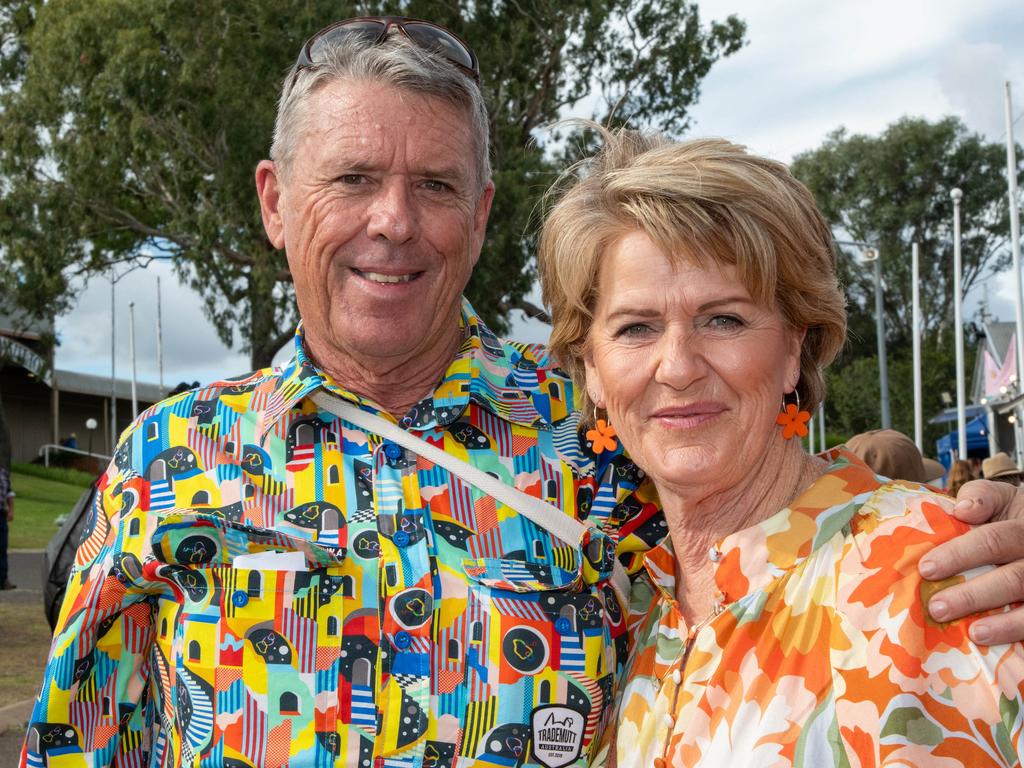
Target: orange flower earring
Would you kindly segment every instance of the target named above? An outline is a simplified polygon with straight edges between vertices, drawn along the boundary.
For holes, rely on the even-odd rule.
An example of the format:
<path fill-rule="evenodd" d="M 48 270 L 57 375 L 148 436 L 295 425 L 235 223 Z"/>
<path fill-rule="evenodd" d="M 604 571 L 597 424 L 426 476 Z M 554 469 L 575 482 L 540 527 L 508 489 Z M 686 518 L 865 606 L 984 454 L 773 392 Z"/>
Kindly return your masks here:
<path fill-rule="evenodd" d="M 597 407 L 594 408 L 595 427 L 586 432 L 586 438 L 592 442 L 592 449 L 595 454 L 599 454 L 605 451 L 614 451 L 618 444 L 615 429 L 606 420 L 597 418 Z"/>
<path fill-rule="evenodd" d="M 794 390 L 796 403 L 786 403 L 784 395 L 783 402 L 783 411 L 777 415 L 776 423 L 783 427 L 782 431 L 784 439 L 788 440 L 798 437 L 802 438 L 808 435 L 808 423 L 811 417 L 810 412 L 801 409 L 798 390 Z"/>

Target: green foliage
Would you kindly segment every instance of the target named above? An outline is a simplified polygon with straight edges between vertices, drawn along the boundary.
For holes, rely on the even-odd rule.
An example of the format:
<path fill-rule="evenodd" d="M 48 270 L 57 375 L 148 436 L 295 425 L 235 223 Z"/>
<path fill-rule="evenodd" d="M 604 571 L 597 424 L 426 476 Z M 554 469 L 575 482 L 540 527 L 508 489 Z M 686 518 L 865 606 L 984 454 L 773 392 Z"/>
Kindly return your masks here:
<path fill-rule="evenodd" d="M 826 425 L 828 429 L 851 436 L 880 426 L 880 406 L 878 357 L 853 357 L 827 372 Z M 934 442 L 948 430 L 948 425 L 929 425 L 928 419 L 943 410 L 942 393 L 946 392 L 955 397 L 955 356 L 951 334 L 946 334 L 935 346 L 922 346 L 922 383 L 923 441 L 926 455 L 935 455 Z M 888 367 L 892 428 L 914 437 L 913 365 L 912 349 L 898 348 L 888 351 Z M 969 377 L 973 369 L 976 346 L 965 343 L 965 369 Z"/>
<path fill-rule="evenodd" d="M 9 546 L 13 549 L 43 549 L 57 531 L 57 519 L 72 510 L 85 489 L 79 483 L 68 483 L 58 479 L 48 478 L 22 472 L 24 465 L 17 465 L 11 476 L 12 486 L 17 494 L 15 502 L 15 517 L 10 529 L 10 539 Z"/>
<path fill-rule="evenodd" d="M 262 230 L 252 177 L 256 162 L 267 155 L 278 88 L 303 39 L 332 20 L 365 13 L 399 13 L 436 20 L 470 40 L 481 59 L 484 91 L 492 114 L 491 134 L 497 191 L 486 249 L 467 292 L 479 311 L 499 330 L 533 282 L 530 212 L 558 168 L 537 142 L 538 129 L 581 101 L 594 102 L 599 117 L 615 112 L 636 122 L 682 132 L 687 126 L 687 111 L 712 63 L 743 45 L 744 26 L 736 17 L 703 26 L 695 3 L 678 0 L 572 0 L 538 3 L 408 1 L 330 2 L 319 0 L 90 0 L 8 0 L 0 9 L 0 224 L 0 239 L 22 281 L 50 276 L 49 296 L 62 297 L 62 274 L 106 270 L 110 264 L 160 253 L 173 257 L 176 269 L 202 296 L 223 341 L 230 343 L 237 333 L 249 348 L 254 366 L 265 364 L 290 333 L 297 316 L 283 255 L 270 248 Z"/>
<path fill-rule="evenodd" d="M 878 137 L 847 133 L 842 127 L 833 132 L 821 147 L 798 155 L 792 165 L 793 173 L 808 186 L 838 238 L 868 242 L 879 248 L 882 261 L 887 341 L 898 349 L 912 344 L 911 243 L 919 243 L 921 304 L 925 334 L 931 337 L 952 325 L 953 208 L 949 191 L 958 186 L 965 192 L 961 206 L 963 275 L 962 290 L 965 295 L 978 280 L 1007 268 L 1010 259 L 1007 244 L 1009 231 L 1005 147 L 971 132 L 954 116 L 934 122 L 908 117 L 893 123 Z M 838 266 L 850 300 L 850 324 L 853 338 L 874 339 L 874 292 L 872 271 L 859 263 L 859 249 L 844 248 Z M 864 345 L 860 354 L 871 355 L 874 347 Z"/>
<path fill-rule="evenodd" d="M 884 308 L 893 428 L 913 436 L 911 243 L 918 242 L 920 251 L 920 290 L 923 326 L 923 411 L 925 420 L 942 410 L 941 391 L 955 393 L 955 367 L 953 347 L 953 209 L 949 191 L 957 186 L 965 192 L 961 206 L 963 289 L 965 295 L 974 284 L 1009 266 L 1005 146 L 972 133 L 954 116 L 934 122 L 904 117 L 877 136 L 850 134 L 841 128 L 833 132 L 821 147 L 798 155 L 792 165 L 793 173 L 809 187 L 837 238 L 868 242 L 880 250 L 884 289 Z M 860 248 L 840 247 L 838 271 L 848 296 L 850 344 L 828 375 L 827 424 L 851 435 L 880 425 L 873 270 L 860 262 Z M 925 425 L 925 443 L 929 445 L 946 430 Z M 967 358 L 974 356 L 973 344 L 966 344 Z M 965 367 L 969 378 L 974 366 L 969 358 Z"/>
<path fill-rule="evenodd" d="M 95 479 L 95 475 L 75 469 L 65 468 L 46 467 L 38 464 L 13 462 L 12 467 L 12 473 L 40 478 L 55 482 L 73 485 L 84 488 L 91 486 Z"/>

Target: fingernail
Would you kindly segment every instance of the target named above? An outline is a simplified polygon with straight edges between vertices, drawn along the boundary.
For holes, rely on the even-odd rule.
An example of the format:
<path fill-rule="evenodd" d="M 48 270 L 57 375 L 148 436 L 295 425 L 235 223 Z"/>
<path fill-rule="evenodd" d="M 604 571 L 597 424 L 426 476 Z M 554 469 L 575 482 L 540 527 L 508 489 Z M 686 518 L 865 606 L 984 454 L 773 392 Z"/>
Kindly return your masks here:
<path fill-rule="evenodd" d="M 928 605 L 929 612 L 935 620 L 942 620 L 948 612 L 949 608 L 945 602 L 941 600 L 931 600 Z"/>
<path fill-rule="evenodd" d="M 954 505 L 954 510 L 961 511 L 965 511 L 971 508 L 975 503 L 975 499 L 967 498 L 968 499 L 958 500 Z"/>
<path fill-rule="evenodd" d="M 970 627 L 969 632 L 972 640 L 977 643 L 988 643 L 992 636 L 991 630 L 986 623 L 975 623 Z"/>
<path fill-rule="evenodd" d="M 932 560 L 924 559 L 919 562 L 919 571 L 922 576 L 926 578 L 931 578 L 936 573 L 937 569 L 936 565 Z M 932 603 L 933 606 L 936 603 Z"/>

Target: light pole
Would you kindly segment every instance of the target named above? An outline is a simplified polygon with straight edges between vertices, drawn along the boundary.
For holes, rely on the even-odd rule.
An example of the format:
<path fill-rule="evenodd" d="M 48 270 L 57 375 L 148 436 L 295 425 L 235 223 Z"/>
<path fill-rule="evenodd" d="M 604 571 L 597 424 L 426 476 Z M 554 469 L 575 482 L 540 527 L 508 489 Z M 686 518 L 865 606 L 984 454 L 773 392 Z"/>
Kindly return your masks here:
<path fill-rule="evenodd" d="M 956 369 L 956 384 L 958 439 L 958 459 L 967 460 L 966 416 L 965 411 L 966 406 L 962 309 L 961 282 L 962 268 L 960 211 L 960 203 L 964 194 L 960 188 L 953 188 L 950 193 L 954 209 L 954 298 L 954 322 Z"/>
<path fill-rule="evenodd" d="M 884 321 L 883 294 L 880 251 L 876 248 L 868 248 L 864 254 L 864 261 L 873 263 L 875 288 L 875 305 L 877 348 L 880 382 L 881 428 L 886 429 L 891 428 L 891 419 L 889 397 L 887 362 Z"/>
<path fill-rule="evenodd" d="M 863 249 L 863 262 L 873 263 L 875 290 L 875 310 L 877 345 L 877 351 L 879 363 L 880 407 L 881 427 L 885 429 L 891 428 L 891 421 L 884 319 L 883 294 L 880 253 L 878 247 L 863 241 L 855 241 L 835 240 L 836 245 L 844 245 L 855 246 Z"/>
<path fill-rule="evenodd" d="M 919 244 L 915 241 L 912 245 L 912 333 L 913 367 L 914 411 L 914 440 L 919 451 L 923 452 L 923 421 L 922 398 L 921 355 L 921 323 L 919 269 Z"/>
<path fill-rule="evenodd" d="M 91 458 L 92 452 L 92 444 L 93 434 L 98 425 L 98 423 L 96 419 L 90 417 L 86 420 L 85 425 L 88 432 L 89 439 L 88 444 L 88 451 Z"/>
<path fill-rule="evenodd" d="M 137 417 L 138 413 L 137 386 L 136 352 L 135 347 L 134 318 L 134 301 L 129 303 L 129 309 L 130 321 L 129 325 L 130 353 L 132 364 L 131 396 L 132 400 L 132 411 L 133 419 Z"/>
<path fill-rule="evenodd" d="M 1024 387 L 1024 289 L 1022 285 L 1021 260 L 1020 226 L 1017 196 L 1017 166 L 1013 128 L 1011 87 L 1009 81 L 1005 81 L 1005 105 L 1007 144 L 1008 197 L 1011 237 L 1011 249 L 1014 279 L 1014 289 L 1016 332 L 1017 381 L 1019 387 Z M 1015 460 L 1019 462 L 1022 454 L 1022 445 L 1017 440 Z"/>

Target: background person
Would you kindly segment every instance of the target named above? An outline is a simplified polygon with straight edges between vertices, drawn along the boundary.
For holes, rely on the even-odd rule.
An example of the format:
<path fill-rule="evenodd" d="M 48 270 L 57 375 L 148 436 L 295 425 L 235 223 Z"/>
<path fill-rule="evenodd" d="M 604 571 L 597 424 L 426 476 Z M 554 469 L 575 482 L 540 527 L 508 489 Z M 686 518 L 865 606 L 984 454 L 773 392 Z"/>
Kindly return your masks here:
<path fill-rule="evenodd" d="M 955 460 L 951 466 L 948 478 L 947 491 L 951 496 L 956 496 L 964 485 L 974 479 L 970 464 L 966 461 L 962 460 Z"/>
<path fill-rule="evenodd" d="M 922 456 L 914 442 L 907 436 L 897 430 L 887 429 L 878 429 L 858 434 L 850 438 L 846 443 L 847 449 L 859 458 L 878 474 L 890 479 L 901 479 L 921 483 L 931 483 L 941 478 L 945 473 L 945 468 L 940 462 Z"/>
<path fill-rule="evenodd" d="M 836 276 L 832 235 L 806 189 L 781 165 L 714 138 L 680 143 L 621 130 L 604 134 L 604 148 L 571 179 L 546 221 L 538 253 L 545 298 L 553 320 L 551 348 L 659 491 L 668 534 L 645 558 L 646 571 L 634 585 L 635 647 L 620 694 L 613 760 L 619 767 L 909 764 L 1017 765 L 1023 750 L 1021 719 L 1003 715 L 1021 708 L 1024 652 L 1020 645 L 978 648 L 967 637 L 972 618 L 938 626 L 925 616 L 925 598 L 932 588 L 916 570 L 922 552 L 967 527 L 949 515 L 953 501 L 918 484 L 886 481 L 843 447 L 813 457 L 802 450 L 796 411 L 813 412 L 824 394 L 823 370 L 845 343 L 845 302 Z"/>
<path fill-rule="evenodd" d="M 1021 470 L 1005 452 L 998 452 L 994 456 L 984 459 L 982 463 L 982 474 L 984 479 L 1002 483 L 1006 483 L 1015 486 L 1019 486 L 1021 482 Z"/>

